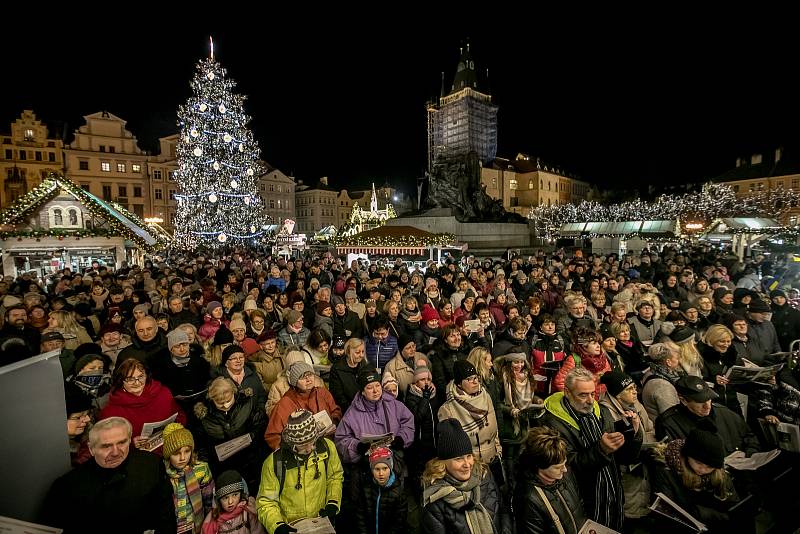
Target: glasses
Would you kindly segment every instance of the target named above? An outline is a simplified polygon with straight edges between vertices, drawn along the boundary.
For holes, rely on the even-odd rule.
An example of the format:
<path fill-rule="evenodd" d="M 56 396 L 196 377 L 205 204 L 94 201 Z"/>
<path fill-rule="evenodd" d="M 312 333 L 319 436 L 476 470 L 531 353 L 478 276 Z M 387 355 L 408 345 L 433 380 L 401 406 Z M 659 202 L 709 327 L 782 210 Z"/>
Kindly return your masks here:
<path fill-rule="evenodd" d="M 68 417 L 68 420 L 75 421 L 79 421 L 85 419 L 91 419 L 91 416 L 88 411 L 84 413 L 75 415 Z"/>
<path fill-rule="evenodd" d="M 127 384 L 131 384 L 138 383 L 143 384 L 146 382 L 147 376 L 146 374 L 142 374 L 144 375 L 140 375 L 131 377 L 127 377 L 123 379 L 123 383 Z"/>
<path fill-rule="evenodd" d="M 241 361 L 245 360 L 245 356 L 240 354 L 241 355 L 231 356 L 228 359 L 228 361 Z"/>
<path fill-rule="evenodd" d="M 479 381 L 479 377 L 477 375 L 473 375 L 464 379 L 464 381 L 475 383 L 476 383 Z"/>

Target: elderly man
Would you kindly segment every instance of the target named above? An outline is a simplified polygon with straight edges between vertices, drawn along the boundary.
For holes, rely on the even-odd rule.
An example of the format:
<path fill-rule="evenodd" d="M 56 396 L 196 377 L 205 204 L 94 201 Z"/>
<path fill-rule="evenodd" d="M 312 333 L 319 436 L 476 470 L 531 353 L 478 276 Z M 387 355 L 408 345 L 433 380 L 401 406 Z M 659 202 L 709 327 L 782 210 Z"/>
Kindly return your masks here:
<path fill-rule="evenodd" d="M 772 313 L 770 306 L 760 298 L 755 298 L 749 303 L 747 312 L 748 318 L 748 334 L 751 343 L 755 344 L 758 348 L 759 353 L 767 355 L 765 360 L 752 362 L 758 365 L 769 363 L 769 355 L 782 351 L 776 329 L 773 323 L 767 319 L 768 315 Z"/>
<path fill-rule="evenodd" d="M 153 359 L 163 354 L 168 352 L 166 336 L 157 325 L 156 319 L 150 316 L 144 316 L 135 323 L 135 331 L 132 337 L 132 344 L 120 351 L 117 360 L 117 366 L 129 358 L 133 357 L 149 365 Z"/>
<path fill-rule="evenodd" d="M 158 534 L 176 532 L 176 522 L 172 487 L 167 477 L 164 464 L 160 457 L 146 452 L 130 449 L 132 425 L 122 417 L 111 417 L 98 422 L 89 432 L 89 449 L 94 459 L 74 469 L 54 482 L 46 500 L 44 508 L 47 524 L 64 529 L 64 533 L 104 533 L 109 532 L 139 534 L 152 529 Z"/>
<path fill-rule="evenodd" d="M 636 462 L 642 443 L 642 434 L 639 430 L 640 420 L 632 411 L 628 419 L 633 431 L 626 441 L 626 436 L 615 430 L 614 419 L 608 409 L 594 400 L 595 385 L 594 376 L 589 370 L 580 367 L 572 370 L 566 376 L 564 393 L 556 393 L 545 399 L 545 414 L 543 424 L 557 429 L 567 444 L 568 464 L 575 474 L 584 500 L 586 516 L 617 531 L 622 531 L 624 516 L 623 512 L 624 494 L 618 465 Z"/>
<path fill-rule="evenodd" d="M 184 308 L 184 299 L 179 295 L 172 294 L 168 299 L 168 312 L 170 328 L 173 329 L 182 324 L 187 323 L 199 326 L 199 318 Z"/>

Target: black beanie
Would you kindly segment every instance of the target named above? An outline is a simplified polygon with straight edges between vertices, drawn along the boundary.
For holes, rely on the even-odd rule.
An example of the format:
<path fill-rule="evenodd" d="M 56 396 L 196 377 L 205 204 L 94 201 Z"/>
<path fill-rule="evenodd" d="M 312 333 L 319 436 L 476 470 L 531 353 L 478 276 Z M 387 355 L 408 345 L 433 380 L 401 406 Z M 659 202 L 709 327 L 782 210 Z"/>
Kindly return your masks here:
<path fill-rule="evenodd" d="M 440 422 L 438 426 L 437 455 L 439 460 L 447 460 L 467 455 L 473 452 L 471 443 L 468 436 L 457 419 L 449 418 Z"/>
<path fill-rule="evenodd" d="M 73 414 L 90 410 L 93 408 L 92 402 L 91 398 L 87 395 L 77 386 L 71 383 L 65 383 L 65 397 L 66 413 L 68 417 Z"/>
<path fill-rule="evenodd" d="M 232 332 L 222 325 L 217 331 L 214 336 L 213 345 L 221 345 L 226 344 L 233 343 L 234 340 Z"/>
<path fill-rule="evenodd" d="M 631 377 L 624 373 L 619 371 L 613 371 L 611 372 L 607 372 L 601 375 L 600 382 L 606 386 L 609 393 L 613 396 L 617 396 L 629 386 L 634 383 Z"/>
<path fill-rule="evenodd" d="M 381 383 L 381 376 L 376 369 L 368 366 L 360 370 L 357 376 L 357 380 L 360 390 L 362 390 L 369 384 L 373 382 Z"/>
<path fill-rule="evenodd" d="M 786 294 L 783 290 L 777 289 L 770 292 L 770 298 L 780 297 L 787 298 Z"/>
<path fill-rule="evenodd" d="M 471 376 L 477 375 L 477 372 L 473 364 L 466 360 L 459 360 L 454 363 L 453 367 L 453 371 L 454 381 L 455 385 L 460 385 L 462 381 Z"/>
<path fill-rule="evenodd" d="M 723 443 L 721 439 L 718 435 L 716 426 L 710 421 L 701 419 L 698 423 L 696 428 L 691 431 L 685 441 L 683 448 L 683 456 L 692 458 L 705 464 L 713 468 L 723 468 L 725 455 Z"/>
<path fill-rule="evenodd" d="M 402 354 L 402 352 L 406 345 L 407 345 L 414 340 L 413 336 L 411 336 L 405 333 L 404 333 L 399 336 L 398 341 L 398 349 Z"/>
<path fill-rule="evenodd" d="M 240 353 L 244 354 L 244 350 L 240 347 L 235 345 L 228 345 L 223 351 L 221 357 L 221 366 L 225 366 L 225 365 L 228 360 L 233 354 Z"/>

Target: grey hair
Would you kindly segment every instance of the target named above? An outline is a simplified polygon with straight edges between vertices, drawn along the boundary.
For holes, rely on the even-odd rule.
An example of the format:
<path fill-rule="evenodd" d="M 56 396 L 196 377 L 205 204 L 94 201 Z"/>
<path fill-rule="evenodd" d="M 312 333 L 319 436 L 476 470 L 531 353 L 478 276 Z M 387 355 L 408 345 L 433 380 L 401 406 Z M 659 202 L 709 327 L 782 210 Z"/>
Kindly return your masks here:
<path fill-rule="evenodd" d="M 576 367 L 569 371 L 566 376 L 565 381 L 565 388 L 572 391 L 574 383 L 578 381 L 585 381 L 594 382 L 595 379 L 593 374 L 588 370 L 582 367 Z"/>
<path fill-rule="evenodd" d="M 665 342 L 661 343 L 653 343 L 648 349 L 647 355 L 652 360 L 656 362 L 661 362 L 671 357 L 674 353 L 679 351 L 679 349 L 673 342 Z"/>
<path fill-rule="evenodd" d="M 96 446 L 99 439 L 99 433 L 117 427 L 125 427 L 129 440 L 132 436 L 132 425 L 128 420 L 122 417 L 112 416 L 97 422 L 89 431 L 88 440 L 89 448 L 92 449 Z"/>

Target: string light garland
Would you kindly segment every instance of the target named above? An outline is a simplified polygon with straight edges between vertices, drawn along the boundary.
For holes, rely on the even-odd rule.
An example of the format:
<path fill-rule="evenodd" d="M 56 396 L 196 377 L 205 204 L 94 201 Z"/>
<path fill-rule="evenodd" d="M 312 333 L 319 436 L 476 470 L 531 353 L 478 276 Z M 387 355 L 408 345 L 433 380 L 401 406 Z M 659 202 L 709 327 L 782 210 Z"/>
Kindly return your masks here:
<path fill-rule="evenodd" d="M 180 133 L 176 153 L 178 168 L 174 177 L 181 191 L 175 195 L 177 203 L 175 222 L 175 247 L 182 249 L 207 248 L 211 250 L 238 245 L 252 246 L 262 243 L 268 237 L 262 228 L 272 220 L 264 211 L 263 199 L 258 195 L 257 177 L 264 173 L 259 161 L 260 151 L 248 126 L 250 119 L 243 111 L 245 97 L 234 93 L 235 82 L 226 76 L 226 70 L 213 57 L 198 62 L 191 86 L 193 94 L 178 110 Z"/>

